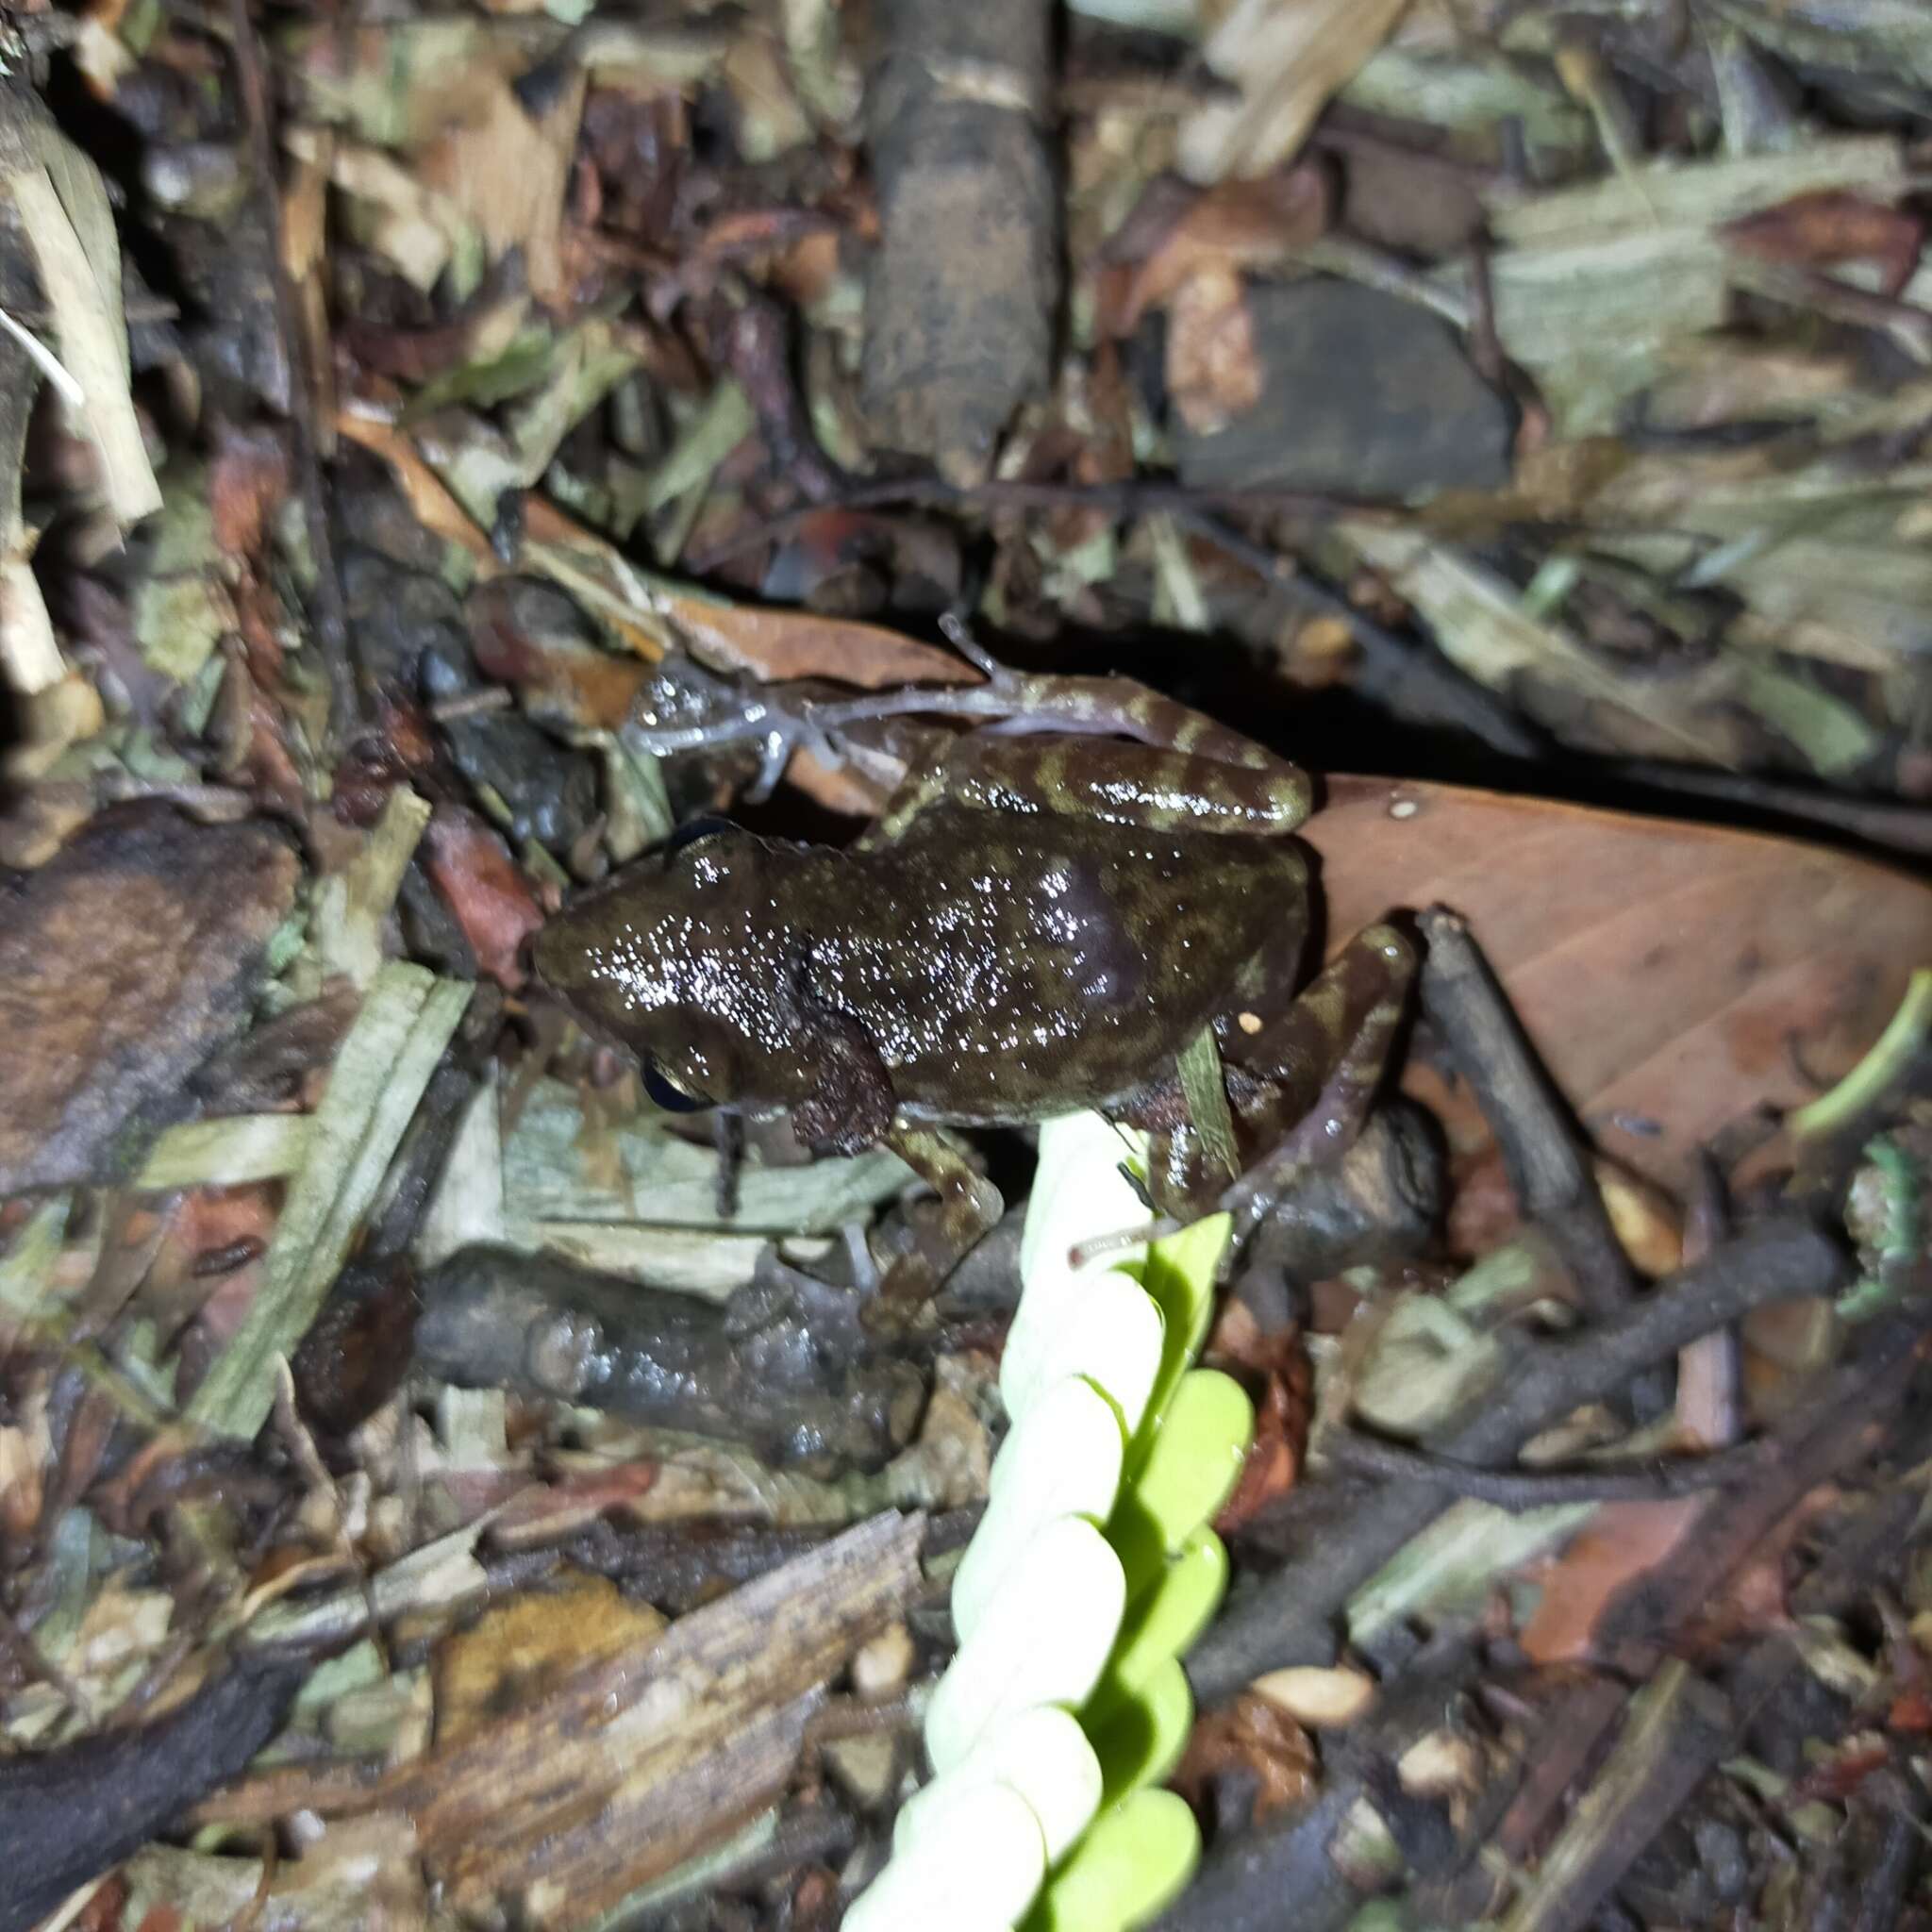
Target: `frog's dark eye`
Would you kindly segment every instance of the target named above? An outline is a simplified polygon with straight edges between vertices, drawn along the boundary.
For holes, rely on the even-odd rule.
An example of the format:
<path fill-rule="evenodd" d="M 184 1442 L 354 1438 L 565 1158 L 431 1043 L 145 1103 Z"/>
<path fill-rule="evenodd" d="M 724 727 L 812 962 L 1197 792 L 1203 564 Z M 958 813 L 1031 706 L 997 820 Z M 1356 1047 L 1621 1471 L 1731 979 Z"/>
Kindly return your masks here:
<path fill-rule="evenodd" d="M 664 847 L 664 856 L 667 866 L 674 856 L 693 844 L 736 829 L 730 821 L 717 814 L 702 814 L 674 828 Z"/>
<path fill-rule="evenodd" d="M 654 1058 L 647 1056 L 642 1063 L 642 1079 L 645 1091 L 655 1105 L 669 1112 L 686 1114 L 701 1110 L 710 1104 L 677 1087 L 664 1073 Z"/>

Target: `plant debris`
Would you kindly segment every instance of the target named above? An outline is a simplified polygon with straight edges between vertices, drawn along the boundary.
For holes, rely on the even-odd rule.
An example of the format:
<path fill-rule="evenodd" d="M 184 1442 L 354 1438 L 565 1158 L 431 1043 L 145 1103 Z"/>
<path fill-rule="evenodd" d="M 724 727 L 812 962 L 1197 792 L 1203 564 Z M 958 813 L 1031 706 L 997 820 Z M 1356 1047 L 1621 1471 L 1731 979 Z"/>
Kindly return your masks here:
<path fill-rule="evenodd" d="M 1151 1924 L 1302 1930 L 1932 1923 L 1932 1573 L 1922 1502 L 1932 1290 L 1932 38 L 1923 8 L 1818 0 L 0 7 L 0 1927 L 829 1932 L 915 1836 L 934 1771 L 924 1739 L 1012 1525 L 1061 1507 L 995 1475 L 1005 1388 L 1064 1356 L 1107 1375 L 1160 1357 L 1119 1280 L 1044 1347 L 1062 1177 L 1030 1108 L 916 1118 L 862 1012 L 953 1004 L 952 1052 L 1075 1075 L 1093 1027 L 1115 1028 L 1151 1157 L 1116 1172 L 1103 1265 L 1205 1203 L 1236 1210 L 1214 1309 L 1166 1315 L 1204 1345 L 1216 1413 L 1255 1415 L 1246 1457 L 1150 1459 L 1156 1495 L 1224 1499 L 1165 1608 L 1199 1639 L 1090 1709 L 1104 1803 L 1051 1872 L 1032 1872 L 1092 1932 L 1138 1857 L 1172 1900 Z M 724 876 L 720 821 L 776 868 L 800 841 L 837 881 L 942 810 L 977 813 L 904 889 L 951 938 L 924 952 L 836 883 L 767 932 L 756 985 L 686 938 L 710 1003 L 641 1058 L 567 1009 L 555 936 L 609 881 Z M 1097 940 L 1113 894 L 1142 890 L 1173 814 L 1194 828 L 1253 781 L 1315 809 L 1272 874 L 1279 957 L 1177 1026 L 1159 941 L 1214 927 L 1217 868 L 1177 841 L 1144 958 Z M 1084 953 L 1078 996 L 999 927 L 990 953 L 958 937 L 995 900 L 1057 909 Z M 1096 860 L 1048 882 L 1028 870 L 1046 808 Z M 947 1851 L 963 1925 L 985 1846 Z M 989 1840 L 1039 1857 L 998 1792 Z"/>

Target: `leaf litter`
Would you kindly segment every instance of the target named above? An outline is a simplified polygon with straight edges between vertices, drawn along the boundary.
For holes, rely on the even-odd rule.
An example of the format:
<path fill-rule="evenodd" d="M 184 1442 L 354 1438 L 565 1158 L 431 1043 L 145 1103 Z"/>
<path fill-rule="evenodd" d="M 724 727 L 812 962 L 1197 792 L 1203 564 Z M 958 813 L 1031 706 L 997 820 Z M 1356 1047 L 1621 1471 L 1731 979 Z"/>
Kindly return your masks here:
<path fill-rule="evenodd" d="M 783 1118 L 722 1135 L 667 1111 L 531 987 L 529 936 L 575 891 L 719 808 L 779 836 L 847 838 L 923 754 L 896 711 L 801 734 L 783 708 L 972 680 L 935 620 L 969 612 L 1007 660 L 1132 674 L 1241 726 L 1324 775 L 1311 824 L 1330 948 L 1400 907 L 1428 940 L 1421 1010 L 1372 1129 L 1248 1243 L 1210 1345 L 1263 1424 L 1222 1521 L 1241 1588 L 1188 1661 L 1196 1728 L 1173 1780 L 1207 1829 L 1205 1863 L 1161 1926 L 1374 1925 L 1925 1921 L 1924 1409 L 1932 737 L 1926 168 L 1932 37 L 1910 6 L 1077 3 L 1058 40 L 1041 7 L 674 8 L 643 20 L 584 2 L 215 13 L 161 0 L 0 16 L 0 1926 L 215 1924 L 828 1928 L 882 1862 L 952 1634 L 945 1593 L 991 1466 L 1017 1220 L 961 1264 L 920 1348 L 882 1357 L 858 1322 L 865 1267 L 922 1240 L 919 1193 L 883 1149 L 815 1161 Z M 981 1150 L 1018 1201 L 1029 1151 L 1009 1133 Z"/>

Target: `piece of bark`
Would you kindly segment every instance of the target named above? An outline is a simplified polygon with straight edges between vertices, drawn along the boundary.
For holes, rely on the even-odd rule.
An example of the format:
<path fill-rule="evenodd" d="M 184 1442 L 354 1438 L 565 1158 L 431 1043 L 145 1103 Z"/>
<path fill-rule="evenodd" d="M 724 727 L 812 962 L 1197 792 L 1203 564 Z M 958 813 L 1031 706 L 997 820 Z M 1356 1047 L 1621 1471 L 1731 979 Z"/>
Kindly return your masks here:
<path fill-rule="evenodd" d="M 1735 1713 L 1727 1696 L 1674 1658 L 1634 1696 L 1623 1733 L 1610 1757 L 1539 1868 L 1534 1884 L 1505 1919 L 1506 1932 L 1580 1932 L 1642 1849 L 1681 1807 L 1736 1737 Z"/>
<path fill-rule="evenodd" d="M 278 1729 L 289 1706 L 312 1666 L 308 1658 L 263 1651 L 246 1655 L 172 1713 L 146 1725 L 98 1732 L 55 1751 L 0 1758 L 0 1868 L 8 1875 L 0 1895 L 0 1932 L 26 1932 L 74 1891 L 165 1830 L 212 1790 L 239 1772 Z"/>
<path fill-rule="evenodd" d="M 1043 0 L 991 0 L 972 8 L 941 0 L 885 0 L 879 10 L 879 56 L 870 79 L 865 115 L 881 225 L 867 296 L 862 392 L 878 441 L 888 448 L 930 458 L 953 482 L 973 483 L 989 474 L 996 443 L 1021 403 L 1044 393 L 1050 377 L 1053 319 L 1058 301 L 1058 182 L 1043 130 L 1051 80 L 1050 11 Z"/>
<path fill-rule="evenodd" d="M 40 870 L 0 884 L 0 1194 L 110 1176 L 132 1153 L 130 1124 L 157 1127 L 185 1109 L 188 1075 L 242 1022 L 265 967 L 267 942 L 291 907 L 298 872 L 296 854 L 277 834 L 255 824 L 200 825 L 164 807 L 138 806 L 103 813 Z"/>
<path fill-rule="evenodd" d="M 921 1586 L 922 1517 L 885 1513 L 675 1624 L 662 1636 L 589 1665 L 538 1702 L 406 1766 L 372 1795 L 380 1807 L 402 1807 L 415 1819 L 425 1865 L 456 1910 L 506 1909 L 534 1928 L 580 1924 L 720 1839 L 779 1794 L 794 1769 L 808 1720 L 856 1650 L 908 1607 Z"/>

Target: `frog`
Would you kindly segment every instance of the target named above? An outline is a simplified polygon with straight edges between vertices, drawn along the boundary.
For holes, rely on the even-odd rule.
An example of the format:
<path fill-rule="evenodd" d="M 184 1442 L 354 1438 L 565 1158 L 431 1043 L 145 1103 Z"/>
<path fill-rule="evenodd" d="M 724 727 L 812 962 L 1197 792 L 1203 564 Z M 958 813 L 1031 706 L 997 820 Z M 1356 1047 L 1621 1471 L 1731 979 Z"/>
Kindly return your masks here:
<path fill-rule="evenodd" d="M 1153 1212 L 1181 1222 L 1220 1204 L 1254 1225 L 1284 1173 L 1342 1153 L 1364 1120 L 1403 1012 L 1415 960 L 1407 938 L 1387 923 L 1359 933 L 1305 987 L 1301 974 L 1316 911 L 1309 856 L 1292 835 L 1313 806 L 1308 774 L 1215 719 L 1125 677 L 1013 671 L 955 634 L 983 681 L 831 699 L 813 693 L 790 713 L 767 692 L 724 722 L 682 722 L 633 736 L 635 749 L 668 752 L 739 739 L 828 747 L 859 724 L 924 716 L 903 778 L 870 825 L 846 846 L 777 840 L 708 815 L 566 905 L 534 941 L 535 977 L 592 1036 L 636 1055 L 652 1099 L 679 1111 L 706 1106 L 754 1116 L 788 1112 L 796 1136 L 817 1156 L 889 1146 L 940 1199 L 935 1241 L 891 1258 L 866 1310 L 869 1326 L 901 1333 L 916 1322 L 948 1266 L 998 1219 L 1004 1206 L 950 1130 L 1021 1125 L 1088 1108 L 1150 1136 L 1143 1191 Z M 1211 1041 L 1207 1107 L 1198 1071 Z"/>

